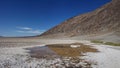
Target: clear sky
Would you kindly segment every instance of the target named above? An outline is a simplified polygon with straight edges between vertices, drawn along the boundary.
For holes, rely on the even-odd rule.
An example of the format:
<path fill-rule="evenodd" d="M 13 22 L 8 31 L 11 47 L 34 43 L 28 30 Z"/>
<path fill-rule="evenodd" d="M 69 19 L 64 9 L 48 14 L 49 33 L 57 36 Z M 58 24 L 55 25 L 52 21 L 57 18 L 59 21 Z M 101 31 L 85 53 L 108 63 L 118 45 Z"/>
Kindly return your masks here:
<path fill-rule="evenodd" d="M 29 36 L 38 35 L 43 32 L 58 24 L 71 17 L 84 13 L 92 11 L 101 6 L 112 0 L 0 0 L 0 35 L 3 36 Z"/>

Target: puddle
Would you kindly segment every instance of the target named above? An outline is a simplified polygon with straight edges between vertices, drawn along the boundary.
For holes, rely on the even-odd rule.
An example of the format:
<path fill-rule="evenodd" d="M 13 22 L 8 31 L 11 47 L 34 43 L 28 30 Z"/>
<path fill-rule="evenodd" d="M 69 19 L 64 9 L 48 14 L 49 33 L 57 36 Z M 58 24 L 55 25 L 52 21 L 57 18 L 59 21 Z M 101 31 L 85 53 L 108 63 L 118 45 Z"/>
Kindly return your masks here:
<path fill-rule="evenodd" d="M 26 48 L 26 49 L 31 51 L 27 52 L 30 53 L 31 57 L 38 58 L 54 58 L 59 57 L 55 52 L 48 47 L 46 46 L 41 46 L 43 47 L 40 46 L 36 46 L 38 47 Z"/>
<path fill-rule="evenodd" d="M 83 57 L 83 53 L 90 52 L 98 52 L 97 49 L 93 48 L 93 47 L 88 45 L 84 45 L 80 43 L 75 43 L 71 44 L 52 44 L 44 46 L 40 47 L 42 46 L 33 47 L 31 48 L 27 48 L 25 49 L 29 50 L 29 54 L 30 54 L 32 58 L 38 58 L 38 60 L 42 58 L 43 59 L 48 59 L 52 60 L 52 62 L 56 60 L 54 59 L 59 59 L 61 60 L 57 60 L 55 64 L 54 62 L 53 66 L 55 66 L 55 68 L 63 68 L 63 67 L 66 68 L 91 68 L 92 63 L 94 65 L 95 65 L 94 63 L 87 61 L 86 60 L 81 58 L 82 55 Z M 58 65 L 63 66 L 61 67 L 57 66 L 59 67 L 56 66 Z"/>
<path fill-rule="evenodd" d="M 29 49 L 29 52 L 31 56 L 31 57 L 38 58 L 51 58 L 49 59 L 53 58 L 68 57 L 78 57 L 83 56 L 83 53 L 92 52 L 98 52 L 97 49 L 93 48 L 91 47 L 93 46 L 85 45 L 84 45 L 80 43 L 73 43 L 73 44 L 53 44 L 40 47 L 42 46 L 39 46 L 30 48 L 26 48 L 28 51 Z M 71 47 L 71 45 L 73 46 L 74 45 L 74 47 Z"/>

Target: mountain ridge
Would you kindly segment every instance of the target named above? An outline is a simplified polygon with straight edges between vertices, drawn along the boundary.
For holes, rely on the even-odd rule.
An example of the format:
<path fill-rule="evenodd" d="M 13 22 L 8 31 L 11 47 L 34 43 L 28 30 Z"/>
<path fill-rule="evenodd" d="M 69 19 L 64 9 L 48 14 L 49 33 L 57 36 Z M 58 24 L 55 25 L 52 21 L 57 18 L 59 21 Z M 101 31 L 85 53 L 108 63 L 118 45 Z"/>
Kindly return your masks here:
<path fill-rule="evenodd" d="M 119 8 L 120 4 L 120 1 L 118 0 L 112 0 L 112 1 L 95 10 L 94 11 L 79 15 L 71 18 L 52 28 L 40 35 L 41 36 L 49 36 L 53 35 L 55 38 L 55 36 L 59 36 L 60 34 L 60 38 L 62 36 L 74 37 L 75 36 L 90 35 L 102 35 L 107 33 L 111 33 L 111 32 L 116 35 L 120 36 L 120 6 Z"/>

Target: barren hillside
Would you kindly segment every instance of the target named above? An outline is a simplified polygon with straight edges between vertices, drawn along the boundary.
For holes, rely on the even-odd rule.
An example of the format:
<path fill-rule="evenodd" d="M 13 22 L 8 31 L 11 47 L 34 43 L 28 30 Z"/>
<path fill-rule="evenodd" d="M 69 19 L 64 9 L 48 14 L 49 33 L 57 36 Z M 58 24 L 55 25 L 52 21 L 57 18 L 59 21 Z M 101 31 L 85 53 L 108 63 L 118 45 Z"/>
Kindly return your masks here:
<path fill-rule="evenodd" d="M 52 36 L 50 35 L 59 36 L 65 36 L 72 37 L 76 36 L 89 35 L 101 35 L 109 33 L 116 34 L 114 35 L 120 36 L 120 0 L 113 0 L 109 3 L 108 3 L 105 5 L 97 9 L 96 10 L 85 14 L 79 15 L 69 19 L 54 27 L 42 34 L 40 35 L 43 36 Z"/>

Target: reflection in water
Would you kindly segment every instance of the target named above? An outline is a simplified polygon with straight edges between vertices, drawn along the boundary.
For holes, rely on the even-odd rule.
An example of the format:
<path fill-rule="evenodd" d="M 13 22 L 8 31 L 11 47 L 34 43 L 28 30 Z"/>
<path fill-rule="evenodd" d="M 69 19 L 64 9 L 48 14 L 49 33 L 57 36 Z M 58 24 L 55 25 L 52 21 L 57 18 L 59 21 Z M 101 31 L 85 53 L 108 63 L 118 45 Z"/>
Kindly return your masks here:
<path fill-rule="evenodd" d="M 31 56 L 31 57 L 40 58 L 55 58 L 56 56 L 56 58 L 61 56 L 62 57 L 76 57 L 83 56 L 83 53 L 90 52 L 97 52 L 97 49 L 93 48 L 91 47 L 93 46 L 85 45 L 84 45 L 80 43 L 75 43 L 71 44 L 53 44 L 44 46 L 39 47 L 41 46 L 37 47 L 29 48 L 26 49 L 31 51 L 29 52 Z M 73 46 L 74 44 L 74 47 L 71 47 L 71 45 Z"/>
<path fill-rule="evenodd" d="M 31 57 L 40 58 L 52 58 L 59 57 L 56 53 L 46 46 L 42 46 L 42 48 L 40 45 L 39 47 L 27 48 L 26 49 L 31 51 L 29 52 L 31 56 Z"/>

